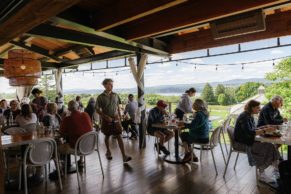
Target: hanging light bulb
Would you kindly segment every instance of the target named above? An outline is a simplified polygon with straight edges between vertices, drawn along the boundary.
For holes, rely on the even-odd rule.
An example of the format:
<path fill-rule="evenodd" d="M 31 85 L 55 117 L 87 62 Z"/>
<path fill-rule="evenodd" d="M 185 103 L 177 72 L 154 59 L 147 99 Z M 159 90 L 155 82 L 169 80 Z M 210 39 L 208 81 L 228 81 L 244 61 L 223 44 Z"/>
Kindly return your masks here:
<path fill-rule="evenodd" d="M 178 66 L 178 62 L 177 60 L 176 66 Z"/>
<path fill-rule="evenodd" d="M 118 72 L 116 72 L 116 77 L 118 74 Z"/>
<path fill-rule="evenodd" d="M 242 66 L 241 69 L 244 70 L 244 64 L 242 62 Z"/>
<path fill-rule="evenodd" d="M 218 65 L 216 65 L 216 72 L 218 69 Z"/>
<path fill-rule="evenodd" d="M 196 70 L 197 68 L 195 63 L 194 69 Z"/>
<path fill-rule="evenodd" d="M 273 58 L 273 62 L 272 65 L 275 66 L 275 62 Z"/>
<path fill-rule="evenodd" d="M 93 71 L 93 77 L 95 77 L 95 73 Z"/>

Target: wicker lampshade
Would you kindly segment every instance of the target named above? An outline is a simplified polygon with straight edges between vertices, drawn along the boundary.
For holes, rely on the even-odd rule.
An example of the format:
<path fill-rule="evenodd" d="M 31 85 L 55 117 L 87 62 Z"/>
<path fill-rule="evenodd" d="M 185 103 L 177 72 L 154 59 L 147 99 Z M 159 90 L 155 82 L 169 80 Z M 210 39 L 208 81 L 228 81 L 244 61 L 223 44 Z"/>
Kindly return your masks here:
<path fill-rule="evenodd" d="M 9 84 L 12 86 L 18 86 L 35 85 L 37 84 L 37 80 L 41 75 L 41 63 L 35 58 L 35 54 L 29 51 L 28 51 L 21 49 L 16 49 L 14 50 L 10 50 L 8 53 L 8 57 L 9 58 L 4 61 L 4 76 L 9 79 Z"/>

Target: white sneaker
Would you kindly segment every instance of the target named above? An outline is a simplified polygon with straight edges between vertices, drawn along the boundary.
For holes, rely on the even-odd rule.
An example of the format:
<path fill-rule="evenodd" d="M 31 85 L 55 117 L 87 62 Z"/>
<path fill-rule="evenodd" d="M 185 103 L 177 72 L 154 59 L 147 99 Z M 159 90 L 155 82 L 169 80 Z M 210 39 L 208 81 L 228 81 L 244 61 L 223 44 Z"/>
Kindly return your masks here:
<path fill-rule="evenodd" d="M 272 174 L 273 178 L 276 180 L 280 178 L 280 174 L 278 169 L 273 169 Z"/>
<path fill-rule="evenodd" d="M 259 171 L 258 174 L 258 180 L 265 183 L 272 183 L 277 182 L 275 180 L 267 176 L 264 171 L 262 172 Z"/>

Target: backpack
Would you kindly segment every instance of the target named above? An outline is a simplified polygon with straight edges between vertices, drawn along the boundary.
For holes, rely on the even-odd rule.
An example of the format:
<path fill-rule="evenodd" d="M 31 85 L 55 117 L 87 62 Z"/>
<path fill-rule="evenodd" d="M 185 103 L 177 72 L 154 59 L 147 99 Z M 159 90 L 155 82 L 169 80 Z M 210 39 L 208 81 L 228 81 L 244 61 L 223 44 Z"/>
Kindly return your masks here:
<path fill-rule="evenodd" d="M 280 194 L 291 194 L 291 161 L 287 160 L 285 161 L 280 162 L 279 167 L 280 178 L 278 179 L 278 183 L 279 187 L 278 192 Z"/>

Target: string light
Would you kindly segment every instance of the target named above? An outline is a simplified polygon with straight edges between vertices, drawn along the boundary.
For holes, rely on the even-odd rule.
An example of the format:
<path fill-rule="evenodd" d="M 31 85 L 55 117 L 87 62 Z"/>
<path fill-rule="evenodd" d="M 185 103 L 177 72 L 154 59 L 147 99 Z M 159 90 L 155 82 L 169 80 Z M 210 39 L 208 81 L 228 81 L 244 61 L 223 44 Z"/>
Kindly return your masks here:
<path fill-rule="evenodd" d="M 273 58 L 273 62 L 272 65 L 275 66 L 275 60 Z"/>
<path fill-rule="evenodd" d="M 218 65 L 216 63 L 216 72 L 218 69 Z"/>
<path fill-rule="evenodd" d="M 176 66 L 178 66 L 178 62 L 177 61 Z"/>
<path fill-rule="evenodd" d="M 244 64 L 242 62 L 242 66 L 241 69 L 244 70 Z"/>
<path fill-rule="evenodd" d="M 196 70 L 197 68 L 195 63 L 194 69 Z"/>

